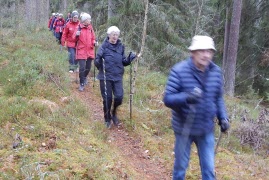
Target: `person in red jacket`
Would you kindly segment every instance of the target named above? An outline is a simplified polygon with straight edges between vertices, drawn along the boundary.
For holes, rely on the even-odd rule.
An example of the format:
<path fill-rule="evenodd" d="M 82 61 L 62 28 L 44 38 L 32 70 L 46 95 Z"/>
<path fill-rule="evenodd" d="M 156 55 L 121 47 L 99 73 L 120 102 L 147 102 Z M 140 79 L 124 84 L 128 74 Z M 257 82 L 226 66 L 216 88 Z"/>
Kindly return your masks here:
<path fill-rule="evenodd" d="M 65 22 L 64 17 L 63 19 L 63 14 L 59 14 L 58 18 L 56 19 L 53 25 L 53 27 L 55 30 L 54 29 L 56 38 L 58 41 L 60 45 L 61 43 L 61 38 Z"/>
<path fill-rule="evenodd" d="M 76 51 L 76 60 L 78 61 L 79 65 L 79 74 L 80 84 L 79 91 L 84 91 L 84 86 L 88 83 L 87 81 L 87 77 L 90 71 L 91 67 L 92 60 L 94 60 L 95 56 L 94 49 L 96 45 L 97 47 L 97 43 L 95 39 L 95 34 L 93 28 L 91 24 L 91 17 L 88 13 L 84 13 L 81 17 L 81 22 L 76 33 L 77 40 Z"/>
<path fill-rule="evenodd" d="M 50 29 L 52 20 L 54 18 L 55 14 L 56 13 L 52 13 L 52 15 L 49 20 L 48 24 L 48 28 L 51 32 L 51 27 Z"/>
<path fill-rule="evenodd" d="M 69 58 L 69 72 L 72 73 L 73 73 L 78 63 L 78 61 L 75 61 L 76 48 L 76 44 L 77 40 L 76 35 L 75 35 L 78 29 L 78 26 L 80 22 L 78 18 L 79 17 L 79 13 L 77 11 L 73 11 L 71 14 L 71 19 L 66 25 L 63 32 L 61 41 L 62 45 L 63 46 L 67 46 L 68 50 Z"/>

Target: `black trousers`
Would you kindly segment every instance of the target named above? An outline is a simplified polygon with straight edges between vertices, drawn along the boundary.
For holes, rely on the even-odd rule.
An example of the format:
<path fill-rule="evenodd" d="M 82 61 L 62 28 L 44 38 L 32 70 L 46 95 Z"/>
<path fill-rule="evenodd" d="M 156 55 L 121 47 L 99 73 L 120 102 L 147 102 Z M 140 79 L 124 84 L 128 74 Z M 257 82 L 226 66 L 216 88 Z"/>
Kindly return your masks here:
<path fill-rule="evenodd" d="M 89 73 L 91 68 L 91 64 L 93 59 L 91 58 L 87 58 L 89 59 L 84 60 L 86 59 L 77 59 L 77 60 L 79 64 L 79 74 L 80 84 L 83 85 L 84 85 L 86 79 Z"/>
<path fill-rule="evenodd" d="M 107 122 L 111 120 L 111 114 L 112 112 L 112 116 L 116 115 L 118 106 L 120 106 L 122 103 L 124 90 L 123 92 L 123 85 L 122 80 L 117 81 L 107 80 L 106 79 L 106 84 L 104 80 L 100 80 L 100 86 L 101 94 L 103 99 L 103 103 L 104 117 Z M 112 102 L 113 100 L 113 108 L 111 113 Z"/>

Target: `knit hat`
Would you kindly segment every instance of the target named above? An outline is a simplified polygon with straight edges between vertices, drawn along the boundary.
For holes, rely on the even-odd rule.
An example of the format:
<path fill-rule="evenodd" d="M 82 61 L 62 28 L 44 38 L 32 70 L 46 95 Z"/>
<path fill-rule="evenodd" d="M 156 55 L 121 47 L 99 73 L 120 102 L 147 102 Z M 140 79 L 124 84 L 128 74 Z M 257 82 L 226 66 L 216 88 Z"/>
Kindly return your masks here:
<path fill-rule="evenodd" d="M 200 50 L 211 49 L 215 51 L 216 51 L 213 39 L 211 37 L 207 36 L 206 36 L 197 35 L 193 37 L 192 40 L 191 47 L 190 45 L 188 49 L 191 51 L 198 50 Z"/>
<path fill-rule="evenodd" d="M 79 17 L 79 13 L 77 11 L 73 11 L 71 14 L 71 18 L 76 17 L 78 18 Z"/>
<path fill-rule="evenodd" d="M 91 16 L 89 14 L 85 13 L 84 12 L 81 16 L 81 22 L 83 22 L 87 20 L 88 18 L 91 22 Z"/>
<path fill-rule="evenodd" d="M 120 33 L 120 32 L 119 28 L 115 26 L 112 26 L 108 28 L 107 33 L 108 35 L 112 33 L 112 32 L 119 33 Z"/>

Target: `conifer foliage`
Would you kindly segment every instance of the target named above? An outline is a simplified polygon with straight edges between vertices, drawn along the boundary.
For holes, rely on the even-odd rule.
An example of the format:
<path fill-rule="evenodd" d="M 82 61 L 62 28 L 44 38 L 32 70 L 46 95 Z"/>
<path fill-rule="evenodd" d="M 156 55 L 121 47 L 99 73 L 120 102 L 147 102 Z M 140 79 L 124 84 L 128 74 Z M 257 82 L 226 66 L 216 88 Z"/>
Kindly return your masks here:
<path fill-rule="evenodd" d="M 232 5 L 236 0 L 203 0 L 199 1 L 193 0 L 183 0 L 179 1 L 171 0 L 149 0 L 149 8 L 145 51 L 140 63 L 142 65 L 157 71 L 168 72 L 172 65 L 188 56 L 187 48 L 190 43 L 191 39 L 195 34 L 208 35 L 212 36 L 216 43 L 217 52 L 215 58 L 215 62 L 220 65 L 229 55 L 225 45 L 225 36 L 228 32 L 226 27 L 232 24 L 231 20 L 233 8 Z M 1 13 L 0 20 L 0 28 L 12 28 L 16 29 L 21 28 L 32 27 L 45 28 L 48 20 L 52 12 L 62 12 L 66 18 L 68 12 L 75 10 L 82 12 L 89 12 L 92 16 L 92 22 L 100 42 L 106 35 L 106 29 L 111 25 L 116 25 L 120 28 L 122 41 L 127 44 L 128 50 L 138 52 L 141 46 L 144 14 L 144 0 L 90 0 L 92 1 L 81 0 L 0 0 L 0 6 Z M 246 93 L 246 86 L 250 87 L 261 95 L 266 97 L 269 89 L 268 76 L 268 56 L 269 38 L 267 34 L 269 29 L 268 22 L 268 14 L 269 2 L 265 0 L 247 0 L 242 2 L 242 9 L 239 33 L 239 37 L 236 59 L 232 64 L 227 63 L 223 65 L 224 72 L 229 67 L 235 67 L 234 86 L 231 91 L 234 95 Z"/>

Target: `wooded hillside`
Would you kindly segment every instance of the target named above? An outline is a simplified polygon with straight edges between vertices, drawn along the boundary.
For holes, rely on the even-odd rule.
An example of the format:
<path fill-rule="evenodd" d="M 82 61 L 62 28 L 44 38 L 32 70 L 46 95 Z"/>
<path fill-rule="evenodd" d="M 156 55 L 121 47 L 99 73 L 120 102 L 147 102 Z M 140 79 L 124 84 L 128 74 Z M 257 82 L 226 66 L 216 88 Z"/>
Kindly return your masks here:
<path fill-rule="evenodd" d="M 157 71 L 168 72 L 172 65 L 188 56 L 187 48 L 190 43 L 192 37 L 196 34 L 210 35 L 214 38 L 217 48 L 217 52 L 215 58 L 215 62 L 223 67 L 226 93 L 231 96 L 237 95 L 242 95 L 252 92 L 259 93 L 266 101 L 269 88 L 269 73 L 267 69 L 269 64 L 268 54 L 269 40 L 268 34 L 269 28 L 269 1 L 265 0 L 202 0 L 198 1 L 194 0 L 184 0 L 180 1 L 172 0 L 149 0 L 149 18 L 148 22 L 145 53 L 141 62 L 143 66 L 146 66 Z M 127 0 L 123 1 L 117 0 L 9 0 L 1 0 L 0 7 L 2 15 L 0 18 L 0 28 L 12 28 L 17 30 L 25 28 L 46 28 L 49 17 L 54 12 L 61 12 L 66 17 L 68 12 L 75 10 L 82 12 L 89 12 L 92 16 L 92 22 L 99 40 L 104 39 L 106 28 L 110 25 L 117 25 L 122 31 L 122 39 L 132 51 L 139 51 L 142 36 L 143 20 L 145 7 L 144 0 Z"/>

